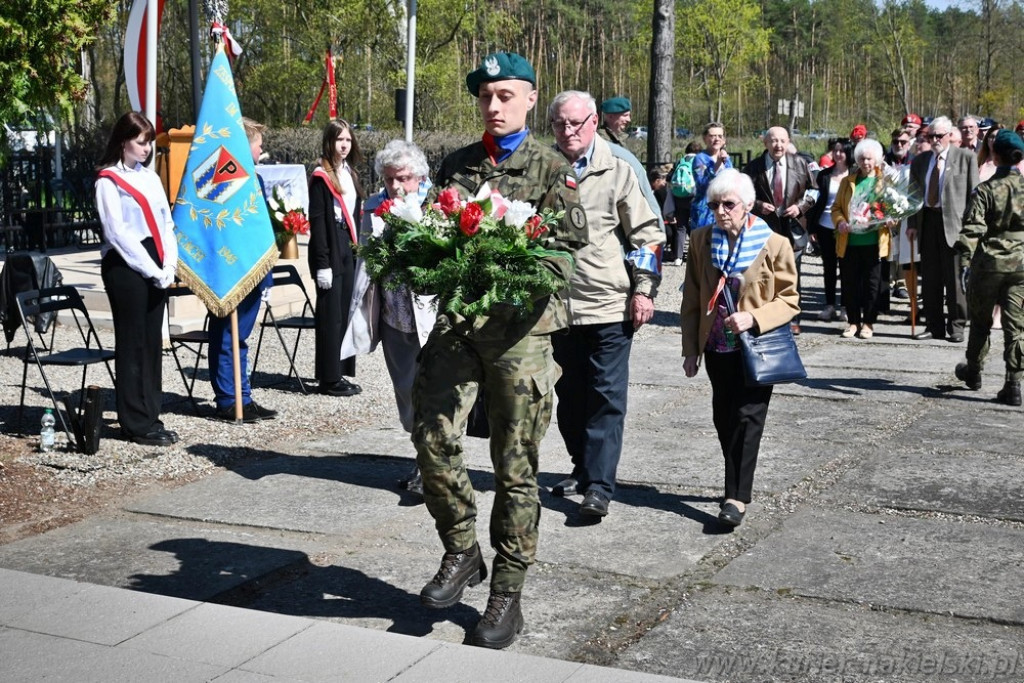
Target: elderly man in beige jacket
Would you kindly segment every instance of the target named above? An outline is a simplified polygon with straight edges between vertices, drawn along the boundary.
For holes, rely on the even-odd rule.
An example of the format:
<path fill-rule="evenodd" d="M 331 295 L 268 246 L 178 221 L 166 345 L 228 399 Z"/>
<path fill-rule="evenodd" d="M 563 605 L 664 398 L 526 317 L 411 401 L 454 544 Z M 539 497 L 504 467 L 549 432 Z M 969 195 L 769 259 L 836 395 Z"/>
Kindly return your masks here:
<path fill-rule="evenodd" d="M 573 464 L 571 475 L 552 489 L 556 495 L 584 493 L 579 513 L 596 519 L 605 516 L 615 489 L 616 469 L 620 458 L 627 401 L 629 358 L 634 331 L 651 319 L 660 276 L 660 252 L 666 238 L 640 188 L 639 180 L 629 163 L 614 154 L 611 144 L 596 134 L 599 122 L 595 100 L 586 92 L 568 91 L 556 96 L 547 110 L 558 149 L 573 166 L 591 234 L 590 244 L 576 252 L 576 268 L 569 290 L 569 332 L 554 336 L 554 356 L 563 373 L 556 385 L 558 426 Z"/>

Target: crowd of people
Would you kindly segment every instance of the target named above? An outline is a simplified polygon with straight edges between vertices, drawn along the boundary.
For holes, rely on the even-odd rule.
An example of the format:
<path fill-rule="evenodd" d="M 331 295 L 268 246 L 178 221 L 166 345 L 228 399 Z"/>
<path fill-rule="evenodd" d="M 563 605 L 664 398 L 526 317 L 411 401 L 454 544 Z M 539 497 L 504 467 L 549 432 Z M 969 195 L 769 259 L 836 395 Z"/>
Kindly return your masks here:
<path fill-rule="evenodd" d="M 310 272 L 316 284 L 315 364 L 320 393 L 335 398 L 356 395 L 355 356 L 382 345 L 400 420 L 416 448 L 416 466 L 403 483 L 421 494 L 445 550 L 439 568 L 420 593 L 424 607 L 449 608 L 489 575 L 476 532 L 477 507 L 461 446 L 471 412 L 482 406 L 488 423 L 495 493 L 489 528 L 493 554 L 488 605 L 468 641 L 489 648 L 506 648 L 523 628 L 521 593 L 539 541 L 539 448 L 557 404 L 558 427 L 571 468 L 551 492 L 559 496 L 582 496 L 578 514 L 595 521 L 609 514 L 623 442 L 633 335 L 653 317 L 663 261 L 686 266 L 681 309 L 682 371 L 693 378 L 703 363 L 711 383 L 713 419 L 724 459 L 724 494 L 717 518 L 728 527 L 740 526 L 752 497 L 755 468 L 773 387 L 746 385 L 736 336 L 787 327 L 800 334 L 802 259 L 813 247 L 824 265 L 824 301 L 818 320 L 842 322 L 841 336 L 869 339 L 893 288 L 924 296 L 918 339 L 943 338 L 962 343 L 970 311 L 970 342 L 956 375 L 978 390 L 991 329 L 1001 306 L 1008 374 L 998 400 L 1020 406 L 1024 288 L 1024 195 L 1019 168 L 1024 151 L 1024 120 L 1015 132 L 965 116 L 958 128 L 941 115 L 927 122 L 910 113 L 893 132 L 887 150 L 860 125 L 816 161 L 796 152 L 785 126 L 771 127 L 763 137 L 765 150 L 741 170 L 734 168 L 722 123 L 711 122 L 670 173 L 646 171 L 618 142 L 630 120 L 630 100 L 615 96 L 600 104 L 586 91 L 562 91 L 546 107 L 554 146 L 538 141 L 526 124 L 537 103 L 536 74 L 528 61 L 515 52 L 489 54 L 465 79 L 484 122 L 482 139 L 447 156 L 432 180 L 424 153 L 411 142 L 391 141 L 373 159 L 383 189 L 367 196 L 354 166 L 363 161 L 353 130 L 344 120 L 331 121 L 323 131 L 320 157 L 310 179 Z M 543 260 L 563 290 L 537 297 L 529 313 L 499 308 L 468 318 L 438 309 L 428 295 L 366 279 L 357 256 L 360 244 L 384 226 L 376 208 L 399 197 L 430 204 L 451 187 L 466 201 L 486 186 L 503 197 L 557 212 Z M 175 279 L 173 224 L 160 184 L 144 164 L 152 150 L 153 127 L 139 114 L 127 114 L 114 128 L 96 188 L 105 240 L 102 272 L 113 311 L 117 351 L 117 411 L 125 437 L 142 444 L 168 445 L 177 439 L 160 421 L 160 321 L 166 289 Z M 860 185 L 883 177 L 900 179 L 921 194 L 924 208 L 905 221 L 888 220 L 872 231 L 852 231 L 851 200 Z M 211 341 L 210 369 L 220 419 L 234 419 L 236 412 L 220 322 Z M 268 283 L 264 282 L 243 303 L 242 348 Z M 274 412 L 255 403 L 245 385 L 243 421 L 274 418 Z M 262 126 L 245 122 L 254 160 L 261 152 Z"/>

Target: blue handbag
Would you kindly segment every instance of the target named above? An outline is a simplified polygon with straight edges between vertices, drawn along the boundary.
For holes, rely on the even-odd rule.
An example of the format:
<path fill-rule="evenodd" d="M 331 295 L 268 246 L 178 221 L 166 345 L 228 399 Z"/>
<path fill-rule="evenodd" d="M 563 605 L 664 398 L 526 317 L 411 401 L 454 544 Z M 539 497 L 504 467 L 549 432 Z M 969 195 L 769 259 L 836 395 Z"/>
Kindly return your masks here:
<path fill-rule="evenodd" d="M 740 343 L 745 377 L 747 386 L 765 386 L 805 379 L 807 375 L 801 359 L 789 324 L 784 324 L 776 328 L 754 335 L 747 331 L 740 333 L 738 337 Z M 731 315 L 737 311 L 730 288 L 726 286 L 722 291 L 725 301 L 726 309 Z"/>

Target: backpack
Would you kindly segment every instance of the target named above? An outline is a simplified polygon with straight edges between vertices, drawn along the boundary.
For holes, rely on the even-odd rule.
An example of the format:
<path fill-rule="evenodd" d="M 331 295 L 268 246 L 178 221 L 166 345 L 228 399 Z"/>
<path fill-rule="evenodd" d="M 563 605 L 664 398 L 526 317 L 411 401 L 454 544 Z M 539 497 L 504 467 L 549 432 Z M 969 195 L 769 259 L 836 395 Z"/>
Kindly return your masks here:
<path fill-rule="evenodd" d="M 689 154 L 683 157 L 677 164 L 673 172 L 670 180 L 671 190 L 674 197 L 679 198 L 690 198 L 694 196 L 695 192 L 695 180 L 693 174 L 692 165 L 695 155 Z"/>

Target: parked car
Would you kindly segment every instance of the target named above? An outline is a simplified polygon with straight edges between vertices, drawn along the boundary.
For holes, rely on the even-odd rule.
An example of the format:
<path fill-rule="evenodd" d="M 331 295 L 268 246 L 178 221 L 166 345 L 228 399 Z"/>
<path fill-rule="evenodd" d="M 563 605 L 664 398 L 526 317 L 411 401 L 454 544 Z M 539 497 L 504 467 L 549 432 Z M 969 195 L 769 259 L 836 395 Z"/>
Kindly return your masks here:
<path fill-rule="evenodd" d="M 683 127 L 677 127 L 675 130 L 675 138 L 689 138 L 692 134 L 690 129 Z"/>
<path fill-rule="evenodd" d="M 823 129 L 818 129 L 811 132 L 808 136 L 810 139 L 817 140 L 826 140 L 840 137 L 835 131 Z"/>
<path fill-rule="evenodd" d="M 647 139 L 648 135 L 648 131 L 646 126 L 637 126 L 629 133 L 629 137 L 639 139 Z"/>

